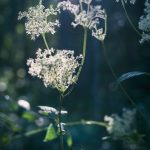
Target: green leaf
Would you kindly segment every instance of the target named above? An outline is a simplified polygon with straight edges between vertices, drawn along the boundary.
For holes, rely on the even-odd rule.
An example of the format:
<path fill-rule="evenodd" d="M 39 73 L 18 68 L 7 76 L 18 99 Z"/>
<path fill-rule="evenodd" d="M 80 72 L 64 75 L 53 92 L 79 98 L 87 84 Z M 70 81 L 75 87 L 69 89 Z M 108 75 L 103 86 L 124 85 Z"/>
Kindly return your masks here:
<path fill-rule="evenodd" d="M 119 83 L 123 81 L 136 76 L 145 75 L 150 75 L 150 74 L 146 72 L 134 71 L 133 72 L 129 72 L 122 75 L 118 78 L 117 83 Z"/>
<path fill-rule="evenodd" d="M 29 111 L 25 111 L 22 115 L 22 119 L 23 118 L 29 121 L 33 121 L 37 118 L 36 117 L 34 113 Z"/>
<path fill-rule="evenodd" d="M 68 147 L 72 147 L 73 141 L 72 142 L 72 137 L 73 136 L 69 135 L 67 137 L 67 143 Z"/>
<path fill-rule="evenodd" d="M 45 137 L 43 141 L 46 142 L 53 140 L 58 137 L 57 136 L 57 135 L 55 130 L 52 124 L 50 124 L 47 130 Z"/>

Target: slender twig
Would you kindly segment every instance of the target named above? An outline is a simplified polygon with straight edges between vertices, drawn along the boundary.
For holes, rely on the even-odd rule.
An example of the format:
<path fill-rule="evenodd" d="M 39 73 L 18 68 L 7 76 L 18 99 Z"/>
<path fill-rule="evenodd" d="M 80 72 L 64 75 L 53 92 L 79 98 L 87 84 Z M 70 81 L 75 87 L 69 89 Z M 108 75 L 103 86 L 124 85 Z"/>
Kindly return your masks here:
<path fill-rule="evenodd" d="M 32 130 L 20 135 L 15 136 L 13 139 L 14 140 L 18 139 L 22 137 L 29 137 L 39 133 L 47 130 L 49 128 L 47 127 L 43 127 L 45 128 L 36 129 Z"/>
<path fill-rule="evenodd" d="M 66 128 L 68 125 L 68 127 L 80 125 L 86 126 L 84 125 L 89 126 L 90 126 L 94 125 L 102 127 L 107 127 L 107 124 L 104 122 L 89 120 L 80 120 L 82 121 L 69 122 L 65 124 Z M 39 133 L 47 130 L 49 128 L 47 127 L 43 127 L 45 128 L 35 129 L 31 131 L 29 131 L 25 133 L 14 137 L 13 140 L 16 140 L 22 137 L 29 137 Z"/>
<path fill-rule="evenodd" d="M 58 121 L 59 127 L 60 140 L 60 144 L 61 150 L 64 150 L 63 138 L 63 134 L 61 122 L 61 113 L 62 105 L 63 93 L 60 94 L 59 107 L 59 114 L 58 119 L 59 123 Z"/>
<path fill-rule="evenodd" d="M 84 28 L 84 32 L 83 43 L 82 53 L 82 57 L 83 57 L 81 61 L 81 64 L 78 70 L 76 79 L 75 83 L 76 83 L 78 79 L 80 74 L 85 61 L 86 50 L 87 40 L 87 28 Z M 68 92 L 63 95 L 66 96 L 69 94 L 70 94 L 74 87 L 74 85 L 72 85 L 70 89 L 68 90 L 70 91 L 66 91 Z"/>
<path fill-rule="evenodd" d="M 137 34 L 141 37 L 142 37 L 141 33 L 137 30 L 130 17 L 129 16 L 124 3 L 124 0 L 121 0 L 121 3 L 124 10 L 126 16 L 131 26 Z"/>
<path fill-rule="evenodd" d="M 43 38 L 46 48 L 49 49 L 49 47 L 45 37 L 45 34 L 43 32 L 42 37 Z"/>
<path fill-rule="evenodd" d="M 70 126 L 81 125 L 95 125 L 103 127 L 107 127 L 107 124 L 103 122 L 95 121 L 91 120 L 87 121 L 86 120 L 83 120 L 74 122 L 66 123 L 66 126 Z"/>
<path fill-rule="evenodd" d="M 137 109 L 143 118 L 146 120 L 146 119 L 143 113 L 138 109 L 136 104 L 132 98 L 130 96 L 122 85 L 123 84 L 119 83 L 118 84 L 120 88 L 124 94 L 135 108 L 137 108 Z M 106 49 L 105 46 L 104 41 L 102 41 L 102 45 L 104 54 L 104 56 L 109 67 L 111 71 L 113 76 L 114 76 L 115 80 L 117 81 L 118 78 L 111 64 L 107 55 Z"/>
<path fill-rule="evenodd" d="M 81 63 L 81 64 L 78 71 L 77 76 L 77 80 L 80 74 L 85 61 L 86 50 L 87 40 L 87 28 L 84 28 L 84 36 L 83 43 L 82 56 L 83 57 Z"/>

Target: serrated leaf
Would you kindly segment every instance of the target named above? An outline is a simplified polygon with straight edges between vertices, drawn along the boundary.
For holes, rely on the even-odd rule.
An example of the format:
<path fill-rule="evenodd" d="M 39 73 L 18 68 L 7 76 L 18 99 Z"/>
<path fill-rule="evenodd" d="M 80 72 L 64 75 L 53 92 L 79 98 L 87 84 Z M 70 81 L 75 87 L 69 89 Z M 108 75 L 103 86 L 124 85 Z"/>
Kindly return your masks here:
<path fill-rule="evenodd" d="M 73 136 L 69 135 L 67 137 L 67 143 L 68 147 L 72 147 L 73 141 L 72 142 L 72 137 Z"/>
<path fill-rule="evenodd" d="M 58 137 L 57 136 L 57 135 L 55 130 L 52 124 L 50 124 L 47 130 L 45 137 L 43 141 L 46 142 L 53 140 Z"/>
<path fill-rule="evenodd" d="M 129 72 L 122 75 L 118 78 L 117 83 L 119 83 L 123 81 L 133 77 L 142 75 L 147 74 L 149 73 L 137 71 L 132 71 L 134 72 Z"/>

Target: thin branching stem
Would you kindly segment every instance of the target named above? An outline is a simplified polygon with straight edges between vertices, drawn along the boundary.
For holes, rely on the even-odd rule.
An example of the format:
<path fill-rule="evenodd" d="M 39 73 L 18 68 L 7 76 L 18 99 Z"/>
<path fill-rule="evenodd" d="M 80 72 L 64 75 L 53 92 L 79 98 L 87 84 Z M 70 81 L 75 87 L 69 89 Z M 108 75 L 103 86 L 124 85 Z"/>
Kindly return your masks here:
<path fill-rule="evenodd" d="M 60 94 L 59 107 L 59 112 L 58 119 L 59 123 L 58 121 L 59 127 L 60 140 L 60 144 L 61 150 L 64 150 L 63 138 L 63 134 L 61 122 L 61 113 L 62 105 L 63 93 Z"/>
<path fill-rule="evenodd" d="M 124 10 L 126 16 L 131 26 L 137 34 L 141 37 L 142 37 L 141 33 L 137 30 L 130 17 L 128 14 L 128 13 L 125 6 L 124 0 L 121 0 L 121 3 Z"/>
<path fill-rule="evenodd" d="M 82 56 L 83 57 L 81 63 L 81 64 L 78 71 L 77 75 L 77 79 L 78 79 L 80 74 L 85 61 L 86 50 L 87 40 L 87 28 L 84 28 L 84 36 L 83 43 Z"/>
<path fill-rule="evenodd" d="M 86 120 L 83 120 L 74 122 L 66 123 L 66 126 L 70 126 L 81 125 L 95 125 L 103 127 L 107 127 L 107 124 L 103 122 L 95 121 L 91 120 L 87 121 Z"/>
<path fill-rule="evenodd" d="M 69 122 L 65 124 L 66 128 L 68 125 L 68 127 L 81 125 L 86 126 L 91 126 L 96 125 L 97 126 L 106 128 L 107 126 L 108 125 L 104 122 L 89 120 L 83 120 L 79 121 Z M 47 130 L 49 128 L 47 127 L 42 127 L 44 128 L 36 129 L 35 129 L 31 131 L 29 131 L 23 134 L 17 136 L 12 139 L 15 140 L 16 140 L 22 137 L 29 137 L 35 135 L 39 133 Z"/>
<path fill-rule="evenodd" d="M 83 57 L 81 61 L 81 64 L 78 70 L 76 80 L 75 82 L 77 82 L 78 79 L 80 74 L 85 61 L 86 52 L 87 38 L 87 28 L 84 28 L 84 33 L 83 37 L 84 35 L 83 40 L 82 54 Z M 74 85 L 73 85 L 68 92 L 63 95 L 66 96 L 70 94 L 74 87 Z"/>
<path fill-rule="evenodd" d="M 138 110 L 142 117 L 146 120 L 145 116 L 138 108 L 136 104 L 132 98 L 130 96 L 122 85 L 123 84 L 119 83 L 118 84 L 120 88 L 124 94 L 128 99 L 133 106 Z M 115 80 L 117 81 L 118 78 L 109 60 L 105 46 L 104 41 L 102 41 L 102 45 L 104 54 L 104 56 L 109 67 L 111 71 L 113 76 L 114 76 Z"/>
<path fill-rule="evenodd" d="M 46 48 L 49 49 L 49 47 L 44 33 L 43 32 L 42 37 L 43 38 Z"/>

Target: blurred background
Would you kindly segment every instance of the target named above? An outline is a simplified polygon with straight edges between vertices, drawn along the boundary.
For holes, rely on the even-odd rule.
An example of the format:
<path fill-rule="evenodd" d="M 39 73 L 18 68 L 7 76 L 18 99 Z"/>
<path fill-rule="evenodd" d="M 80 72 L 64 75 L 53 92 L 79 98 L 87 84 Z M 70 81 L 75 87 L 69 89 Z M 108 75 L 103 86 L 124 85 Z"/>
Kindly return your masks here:
<path fill-rule="evenodd" d="M 32 136 L 15 138 L 18 135 L 37 129 L 48 126 L 49 122 L 48 118 L 41 116 L 38 112 L 37 106 L 44 105 L 58 108 L 59 94 L 55 89 L 45 87 L 40 79 L 31 77 L 28 73 L 28 69 L 26 62 L 29 57 L 34 58 L 37 48 L 46 48 L 40 36 L 36 41 L 31 41 L 29 36 L 25 34 L 24 21 L 17 21 L 18 11 L 23 11 L 39 2 L 32 0 L 1 0 L 0 3 L 0 150 L 24 150 L 28 149 L 58 150 L 59 138 L 50 142 L 43 142 L 46 131 L 41 132 Z M 64 98 L 63 103 L 63 108 L 68 111 L 68 115 L 62 121 L 67 122 L 78 121 L 83 119 L 88 120 L 92 120 L 103 121 L 104 116 L 114 113 L 122 114 L 122 108 L 128 108 L 133 109 L 134 107 L 126 96 L 116 84 L 110 69 L 107 64 L 100 41 L 91 36 L 90 30 L 88 33 L 87 50 L 85 63 L 79 79 L 71 93 Z M 93 1 L 92 4 L 102 4 L 108 15 L 108 30 L 105 43 L 107 55 L 118 77 L 125 73 L 132 71 L 139 71 L 150 72 L 150 51 L 148 43 L 140 44 L 139 42 L 140 38 L 131 27 L 126 17 L 120 2 L 116 4 L 115 0 L 109 1 L 104 0 L 102 1 Z M 145 135 L 145 145 L 149 150 L 150 130 L 150 76 L 141 76 L 132 78 L 123 82 L 123 85 L 127 92 L 136 104 L 138 109 L 143 112 L 145 119 L 137 112 L 137 127 L 140 133 Z M 72 135 L 73 143 L 73 150 L 121 150 L 125 149 L 121 142 L 101 139 L 108 134 L 105 129 L 97 126 L 80 126 L 69 127 L 68 132 Z M 76 56 L 82 52 L 83 32 L 82 27 L 72 28 L 70 24 L 73 18 L 69 13 L 65 12 L 59 16 L 61 27 L 54 36 L 46 35 L 49 46 L 58 49 L 66 49 L 75 50 Z M 137 1 L 136 5 L 126 5 L 127 10 L 135 26 L 138 28 L 139 17 L 143 14 L 144 5 L 144 1 Z M 52 0 L 44 0 L 45 7 L 51 4 L 56 5 L 58 1 Z"/>

